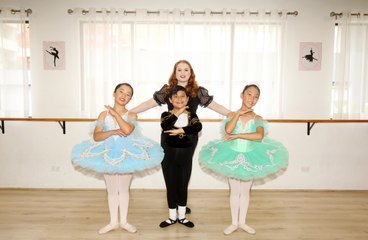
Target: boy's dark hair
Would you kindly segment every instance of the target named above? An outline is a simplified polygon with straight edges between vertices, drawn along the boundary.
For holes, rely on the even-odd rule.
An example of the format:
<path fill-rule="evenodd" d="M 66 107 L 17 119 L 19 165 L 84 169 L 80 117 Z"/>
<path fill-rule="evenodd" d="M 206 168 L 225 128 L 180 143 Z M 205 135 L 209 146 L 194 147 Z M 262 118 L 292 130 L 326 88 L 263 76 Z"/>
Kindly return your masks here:
<path fill-rule="evenodd" d="M 169 93 L 168 96 L 170 98 L 174 95 L 179 91 L 184 91 L 187 96 L 188 96 L 188 94 L 186 90 L 183 86 L 177 85 L 173 87 Z"/>

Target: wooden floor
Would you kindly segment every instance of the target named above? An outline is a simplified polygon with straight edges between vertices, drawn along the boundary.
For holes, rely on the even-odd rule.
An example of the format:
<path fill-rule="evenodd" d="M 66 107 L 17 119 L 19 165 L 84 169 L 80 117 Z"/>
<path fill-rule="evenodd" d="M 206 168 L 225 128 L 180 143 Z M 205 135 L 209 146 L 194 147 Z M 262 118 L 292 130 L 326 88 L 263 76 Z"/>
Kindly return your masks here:
<path fill-rule="evenodd" d="M 196 224 L 195 228 L 189 229 L 181 225 L 176 224 L 165 229 L 159 229 L 158 224 L 167 217 L 165 192 L 160 190 L 131 190 L 131 201 L 128 221 L 138 228 L 138 232 L 134 234 L 118 229 L 101 236 L 96 232 L 108 222 L 109 217 L 107 206 L 106 194 L 104 190 L 16 190 L 0 189 L 0 239 L 9 240 L 38 240 L 71 239 L 75 240 L 92 239 L 119 239 L 166 240 L 170 239 L 203 240 L 234 239 L 284 240 L 311 239 L 316 240 L 331 239 L 352 240 L 359 239 L 368 240 L 368 191 L 309 191 L 253 190 L 251 196 L 251 201 L 247 223 L 256 229 L 256 235 L 250 235 L 240 230 L 228 236 L 223 235 L 223 229 L 230 224 L 230 211 L 228 205 L 228 190 L 191 190 L 189 194 L 189 205 L 194 213 L 187 217 Z"/>

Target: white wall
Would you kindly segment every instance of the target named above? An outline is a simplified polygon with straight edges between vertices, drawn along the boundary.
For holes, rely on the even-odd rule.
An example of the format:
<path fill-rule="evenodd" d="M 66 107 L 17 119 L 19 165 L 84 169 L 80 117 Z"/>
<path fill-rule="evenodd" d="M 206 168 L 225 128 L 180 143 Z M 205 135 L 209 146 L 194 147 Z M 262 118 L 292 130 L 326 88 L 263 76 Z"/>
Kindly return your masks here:
<path fill-rule="evenodd" d="M 268 183 L 256 188 L 287 189 L 368 189 L 367 172 L 368 167 L 367 158 L 366 140 L 368 136 L 368 123 L 351 124 L 347 123 L 337 123 L 333 124 L 317 123 L 313 128 L 309 137 L 306 132 L 306 123 L 270 123 L 271 130 L 270 137 L 280 140 L 288 148 L 290 156 L 290 163 L 287 171 L 280 177 Z M 97 188 L 104 187 L 103 181 L 83 174 L 73 169 L 70 160 L 70 154 L 72 146 L 87 138 L 87 131 L 90 123 L 66 123 L 66 135 L 62 134 L 62 130 L 57 122 L 17 122 L 7 121 L 5 125 L 5 135 L 0 135 L 0 187 L 43 188 Z M 197 154 L 202 145 L 211 139 L 219 138 L 218 123 L 210 123 L 206 122 L 193 160 L 193 171 L 190 188 L 208 189 L 227 188 L 227 185 L 208 175 L 199 168 Z M 161 170 L 152 175 L 135 179 L 132 184 L 132 188 L 163 188 L 164 184 Z M 147 136 L 158 141 L 160 133 L 158 122 L 152 123 L 142 122 L 142 126 Z"/>
<path fill-rule="evenodd" d="M 285 84 L 283 88 L 283 118 L 328 118 L 330 105 L 330 82 L 332 73 L 333 21 L 329 15 L 331 11 L 339 12 L 343 10 L 368 11 L 368 1 L 362 0 L 240 0 L 215 1 L 211 0 L 196 1 L 140 0 L 133 1 L 123 0 L 116 1 L 110 0 L 101 1 L 95 0 L 17 0 L 1 0 L 0 8 L 12 7 L 17 8 L 23 7 L 32 9 L 31 26 L 31 54 L 33 109 L 33 117 L 79 117 L 79 64 L 77 56 L 78 46 L 74 44 L 75 30 L 72 23 L 72 16 L 67 13 L 67 9 L 76 7 L 121 8 L 132 10 L 139 8 L 156 9 L 191 8 L 195 10 L 210 8 L 214 10 L 231 9 L 249 9 L 253 10 L 264 9 L 285 9 L 291 11 L 297 10 L 299 15 L 288 19 L 288 30 L 286 59 Z M 316 124 L 308 137 L 306 133 L 306 124 L 298 123 L 271 123 L 271 137 L 282 141 L 290 151 L 290 165 L 287 172 L 282 177 L 257 188 L 308 189 L 368 189 L 368 178 L 366 172 L 368 168 L 366 142 L 368 135 L 368 123 L 356 123 Z M 87 138 L 87 134 L 89 123 L 67 123 L 67 134 L 63 135 L 60 126 L 55 122 L 10 122 L 5 122 L 6 133 L 0 136 L 0 187 L 49 188 L 97 188 L 104 187 L 104 182 L 82 174 L 74 170 L 70 162 L 70 152 L 73 145 Z M 218 123 L 205 123 L 195 157 L 190 188 L 227 188 L 227 185 L 203 173 L 198 166 L 197 153 L 201 146 L 209 140 L 219 137 Z M 66 41 L 66 71 L 43 71 L 42 41 Z M 299 42 L 322 42 L 323 53 L 322 58 L 322 70 L 315 72 L 302 72 L 298 70 Z M 143 178 L 134 179 L 132 188 L 165 188 L 161 172 Z M 148 137 L 159 140 L 159 123 L 142 122 L 142 127 Z"/>

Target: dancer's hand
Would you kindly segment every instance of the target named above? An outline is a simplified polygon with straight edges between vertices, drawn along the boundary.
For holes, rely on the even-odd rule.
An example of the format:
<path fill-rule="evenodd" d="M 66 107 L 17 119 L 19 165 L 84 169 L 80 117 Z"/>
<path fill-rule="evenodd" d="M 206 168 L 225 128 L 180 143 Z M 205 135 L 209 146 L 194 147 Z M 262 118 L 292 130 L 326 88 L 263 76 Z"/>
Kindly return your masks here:
<path fill-rule="evenodd" d="M 115 117 L 119 116 L 119 115 L 115 109 L 109 105 L 105 105 L 105 107 L 112 116 Z"/>
<path fill-rule="evenodd" d="M 174 136 L 179 135 L 185 133 L 183 129 L 181 128 L 177 129 L 173 129 L 164 131 L 164 133 L 169 133 L 170 136 Z"/>
<path fill-rule="evenodd" d="M 115 135 L 117 135 L 121 137 L 124 137 L 129 136 L 120 129 L 115 129 L 117 130 L 112 130 L 112 134 Z"/>
<path fill-rule="evenodd" d="M 229 140 L 233 140 L 238 138 L 238 135 L 236 134 L 225 134 L 224 139 Z"/>
<path fill-rule="evenodd" d="M 240 116 L 244 115 L 250 112 L 253 112 L 253 109 L 249 109 L 245 110 L 240 109 L 236 112 L 239 113 Z"/>

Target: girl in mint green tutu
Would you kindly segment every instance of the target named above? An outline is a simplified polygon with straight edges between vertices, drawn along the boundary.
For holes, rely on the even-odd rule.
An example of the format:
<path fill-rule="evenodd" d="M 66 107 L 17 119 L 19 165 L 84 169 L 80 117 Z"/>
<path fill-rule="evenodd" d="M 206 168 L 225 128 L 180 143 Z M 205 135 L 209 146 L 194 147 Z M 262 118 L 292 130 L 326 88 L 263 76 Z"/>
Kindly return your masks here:
<path fill-rule="evenodd" d="M 227 177 L 230 189 L 230 204 L 232 224 L 224 230 L 224 234 L 228 235 L 235 231 L 239 228 L 251 234 L 255 234 L 255 230 L 246 224 L 246 219 L 249 203 L 250 189 L 254 183 L 262 183 L 277 176 L 286 169 L 288 162 L 288 151 L 281 143 L 266 136 L 267 128 L 267 122 L 262 117 L 253 112 L 253 108 L 258 101 L 260 94 L 260 89 L 256 84 L 246 85 L 241 94 L 242 103 L 241 107 L 238 111 L 229 113 L 228 117 L 223 121 L 224 129 L 224 138 L 222 139 L 211 141 L 204 146 L 199 153 L 199 163 L 203 170 L 212 174 L 218 177 Z"/>
<path fill-rule="evenodd" d="M 113 94 L 114 98 L 114 107 L 106 105 L 106 111 L 101 112 L 96 122 L 93 134 L 93 139 L 87 140 L 74 146 L 72 150 L 72 163 L 78 169 L 88 172 L 102 174 L 106 183 L 108 203 L 110 218 L 110 223 L 99 230 L 100 235 L 115 229 L 121 228 L 132 233 L 136 233 L 136 228 L 127 222 L 127 218 L 129 202 L 129 190 L 133 174 L 140 174 L 147 172 L 155 168 L 159 168 L 164 155 L 163 150 L 159 143 L 143 136 L 137 128 L 136 114 L 128 113 L 126 106 L 130 101 L 133 95 L 133 89 L 129 83 L 121 83 L 116 86 Z M 119 221 L 119 212 L 120 214 L 120 224 Z"/>

